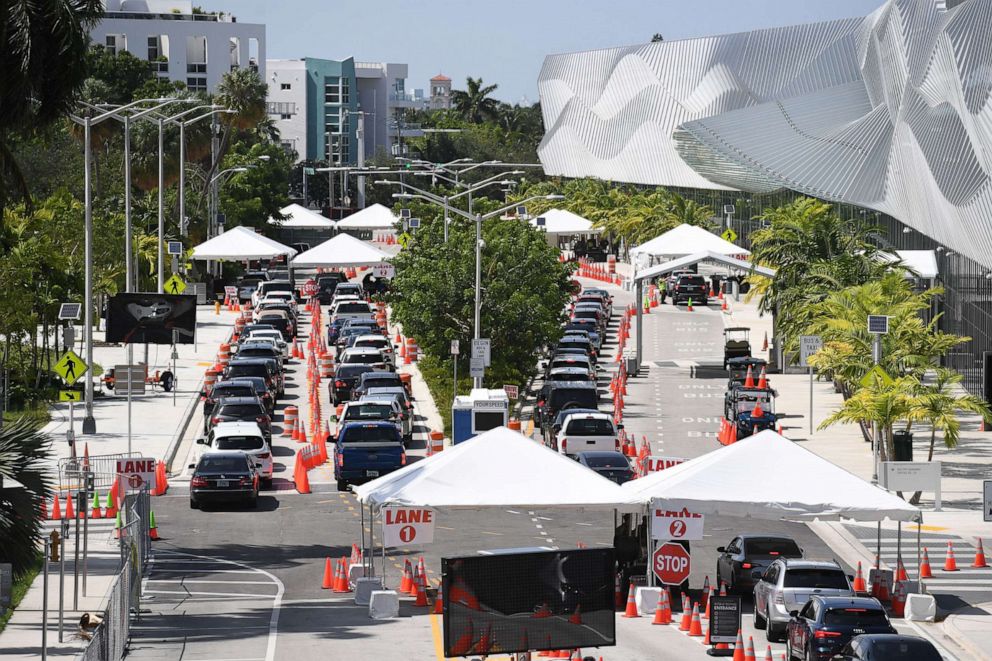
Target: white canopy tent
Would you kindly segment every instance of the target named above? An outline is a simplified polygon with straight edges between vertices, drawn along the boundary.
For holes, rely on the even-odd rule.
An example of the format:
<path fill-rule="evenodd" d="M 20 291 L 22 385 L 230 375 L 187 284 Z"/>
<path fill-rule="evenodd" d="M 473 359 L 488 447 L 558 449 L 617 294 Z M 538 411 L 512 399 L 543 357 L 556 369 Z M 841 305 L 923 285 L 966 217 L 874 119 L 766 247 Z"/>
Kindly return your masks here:
<path fill-rule="evenodd" d="M 892 494 L 867 482 L 772 431 L 762 432 L 673 467 L 624 484 L 621 488 L 627 496 L 626 503 L 660 505 L 672 510 L 684 508 L 695 513 L 769 520 L 809 521 L 847 518 L 863 521 L 921 521 L 920 510 Z M 769 466 L 774 466 L 774 477 L 768 474 Z"/>
<path fill-rule="evenodd" d="M 347 234 L 339 234 L 334 237 L 295 257 L 290 264 L 293 268 L 335 267 L 339 268 L 365 266 L 381 263 L 389 259 L 390 255 L 379 249 L 367 243 Z"/>
<path fill-rule="evenodd" d="M 596 510 L 615 510 L 624 499 L 624 494 L 617 485 L 569 458 L 506 427 L 499 427 L 354 489 L 360 501 L 374 508 L 386 505 L 450 508 L 517 507 L 548 508 L 580 508 Z"/>
<path fill-rule="evenodd" d="M 926 279 L 935 279 L 939 276 L 936 254 L 933 250 L 896 250 L 891 253 L 885 252 L 878 252 L 880 258 L 888 262 L 900 262 L 914 273 L 914 277 Z"/>
<path fill-rule="evenodd" d="M 777 270 L 752 264 L 751 262 L 724 254 L 710 251 L 704 251 L 671 260 L 661 264 L 637 271 L 634 277 L 635 281 L 667 274 L 680 269 L 684 269 L 704 261 L 709 261 L 735 268 L 746 273 L 754 272 L 769 277 L 774 277 Z"/>
<path fill-rule="evenodd" d="M 376 203 L 341 220 L 336 224 L 340 230 L 394 230 L 398 219 L 390 209 L 381 204 Z"/>
<path fill-rule="evenodd" d="M 593 227 L 592 222 L 570 211 L 561 209 L 551 209 L 530 220 L 530 224 L 543 230 L 550 235 L 570 235 L 599 234 L 603 230 Z M 538 220 L 543 218 L 544 224 L 540 225 Z"/>
<path fill-rule="evenodd" d="M 271 225 L 289 229 L 332 229 L 336 227 L 337 223 L 310 209 L 295 203 L 293 203 L 280 209 L 280 213 L 285 216 L 285 220 L 278 220 L 270 217 L 267 222 Z"/>
<path fill-rule="evenodd" d="M 245 260 L 270 259 L 283 255 L 293 256 L 298 252 L 294 249 L 284 245 L 257 233 L 253 229 L 242 226 L 236 226 L 213 238 L 195 247 L 192 254 L 192 259 L 199 260 Z"/>
<path fill-rule="evenodd" d="M 631 248 L 630 253 L 633 259 L 643 255 L 653 258 L 662 257 L 672 258 L 694 254 L 707 251 L 720 254 L 740 257 L 750 255 L 750 251 L 738 246 L 703 228 L 686 224 L 682 224 L 638 246 Z"/>

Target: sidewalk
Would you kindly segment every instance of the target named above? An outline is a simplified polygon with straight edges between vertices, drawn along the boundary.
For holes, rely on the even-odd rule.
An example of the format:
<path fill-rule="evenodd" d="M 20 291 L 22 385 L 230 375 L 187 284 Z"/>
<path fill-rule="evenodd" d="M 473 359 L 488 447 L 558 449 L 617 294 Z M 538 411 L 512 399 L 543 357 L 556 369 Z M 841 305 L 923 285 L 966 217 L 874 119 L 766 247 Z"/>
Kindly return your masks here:
<path fill-rule="evenodd" d="M 197 344 L 179 345 L 176 363 L 177 389 L 175 395 L 147 387 L 145 395 L 131 397 L 132 453 L 168 461 L 191 412 L 196 412 L 204 370 L 214 362 L 219 344 L 229 336 L 238 313 L 223 311 L 216 317 L 213 306 L 198 306 Z M 61 657 L 75 656 L 87 643 L 77 633 L 77 623 L 82 612 L 102 610 L 104 598 L 120 563 L 119 545 L 113 534 L 115 522 L 107 519 L 89 520 L 89 529 L 86 597 L 82 596 L 82 579 L 77 610 L 73 609 L 74 546 L 75 532 L 72 527 L 65 543 L 65 643 L 58 644 L 57 627 L 59 596 L 57 563 L 50 564 L 48 596 L 48 654 Z M 88 444 L 90 456 L 128 452 L 128 430 L 127 399 L 105 389 L 102 396 L 95 397 L 93 408 L 97 431 L 95 435 L 81 435 L 84 405 L 75 404 L 75 424 L 77 451 L 80 457 Z M 0 636 L 0 658 L 13 660 L 41 658 L 43 578 L 40 573 Z M 55 459 L 71 456 L 65 436 L 69 426 L 68 404 L 56 404 L 51 409 L 51 422 L 42 430 L 52 435 Z M 94 360 L 106 369 L 126 362 L 126 347 L 94 346 Z M 149 345 L 150 371 L 172 369 L 169 346 Z M 134 346 L 134 361 L 144 361 L 144 346 Z M 49 521 L 45 524 L 44 535 L 58 528 L 58 523 Z M 103 333 L 94 333 L 94 340 L 102 340 Z M 77 345 L 77 353 L 84 355 Z"/>

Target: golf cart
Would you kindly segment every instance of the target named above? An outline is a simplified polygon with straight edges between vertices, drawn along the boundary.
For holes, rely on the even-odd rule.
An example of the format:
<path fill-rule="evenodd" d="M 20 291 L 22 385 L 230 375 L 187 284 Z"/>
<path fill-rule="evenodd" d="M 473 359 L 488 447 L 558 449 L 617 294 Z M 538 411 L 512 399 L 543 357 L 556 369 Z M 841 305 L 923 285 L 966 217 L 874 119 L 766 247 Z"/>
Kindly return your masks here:
<path fill-rule="evenodd" d="M 747 358 L 751 357 L 751 346 L 749 340 L 749 335 L 750 329 L 747 327 L 730 327 L 723 330 L 724 338 L 724 368 L 727 369 L 729 360 L 735 358 Z"/>
<path fill-rule="evenodd" d="M 730 422 L 736 429 L 736 439 L 741 439 L 764 430 L 775 430 L 777 419 L 774 402 L 775 392 L 771 390 L 764 390 L 739 388 L 729 393 L 734 395 L 728 406 L 728 418 Z"/>
<path fill-rule="evenodd" d="M 742 384 L 745 382 L 749 366 L 752 370 L 752 377 L 757 380 L 762 368 L 767 367 L 767 361 L 762 358 L 746 357 L 741 357 L 725 359 L 726 368 L 729 374 L 728 383 L 728 390 L 733 388 L 734 384 Z"/>

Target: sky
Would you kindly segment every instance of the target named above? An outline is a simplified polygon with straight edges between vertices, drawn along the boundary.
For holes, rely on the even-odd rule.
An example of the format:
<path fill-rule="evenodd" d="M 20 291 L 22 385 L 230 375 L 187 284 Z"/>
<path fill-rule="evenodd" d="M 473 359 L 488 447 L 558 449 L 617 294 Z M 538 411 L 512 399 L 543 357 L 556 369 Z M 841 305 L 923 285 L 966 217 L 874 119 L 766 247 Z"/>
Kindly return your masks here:
<path fill-rule="evenodd" d="M 429 78 L 441 72 L 453 78 L 453 88 L 462 90 L 467 76 L 498 84 L 494 97 L 512 103 L 538 100 L 536 80 L 546 54 L 646 43 L 657 32 L 667 40 L 681 39 L 866 15 L 882 4 L 883 0 L 508 0 L 484 3 L 479 0 L 198 0 L 205 10 L 233 13 L 239 21 L 266 24 L 266 59 L 293 59 L 305 57 L 340 59 L 352 56 L 358 61 L 383 61 L 409 64 L 406 89 L 427 89 Z"/>

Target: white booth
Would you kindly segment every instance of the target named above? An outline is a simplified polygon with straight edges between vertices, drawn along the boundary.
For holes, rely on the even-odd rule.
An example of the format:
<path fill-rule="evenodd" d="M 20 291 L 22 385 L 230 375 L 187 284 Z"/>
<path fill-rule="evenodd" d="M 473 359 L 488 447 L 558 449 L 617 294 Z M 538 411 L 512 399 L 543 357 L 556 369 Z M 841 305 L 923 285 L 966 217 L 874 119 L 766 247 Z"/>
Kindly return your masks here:
<path fill-rule="evenodd" d="M 456 396 L 452 404 L 452 443 L 457 444 L 472 438 L 478 434 L 508 424 L 509 412 L 509 399 L 505 391 L 501 389 L 473 389 L 469 395 Z"/>

